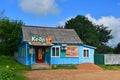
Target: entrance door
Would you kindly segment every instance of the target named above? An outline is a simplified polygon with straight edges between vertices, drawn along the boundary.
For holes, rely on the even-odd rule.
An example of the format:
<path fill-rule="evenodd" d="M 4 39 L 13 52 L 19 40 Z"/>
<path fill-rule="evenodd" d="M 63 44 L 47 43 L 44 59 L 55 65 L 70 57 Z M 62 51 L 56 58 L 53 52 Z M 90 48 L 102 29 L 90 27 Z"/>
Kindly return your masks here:
<path fill-rule="evenodd" d="M 40 48 L 38 46 L 36 49 L 36 62 L 39 63 L 44 63 L 44 48 Z"/>

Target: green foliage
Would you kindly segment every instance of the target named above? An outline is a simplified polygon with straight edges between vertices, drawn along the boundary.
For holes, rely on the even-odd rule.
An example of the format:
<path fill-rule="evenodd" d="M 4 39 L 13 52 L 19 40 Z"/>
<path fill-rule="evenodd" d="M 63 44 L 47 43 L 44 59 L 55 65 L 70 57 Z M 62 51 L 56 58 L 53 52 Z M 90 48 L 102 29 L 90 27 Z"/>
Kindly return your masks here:
<path fill-rule="evenodd" d="M 105 53 L 106 51 L 110 51 L 108 50 L 104 50 L 106 49 L 110 49 L 111 52 L 111 48 L 106 46 L 106 44 L 108 41 L 108 40 L 112 38 L 112 35 L 110 35 L 111 31 L 112 30 L 108 30 L 108 28 L 102 25 L 98 25 L 92 24 L 92 22 L 88 20 L 89 19 L 83 16 L 79 15 L 66 22 L 64 27 L 68 29 L 75 29 L 75 30 L 77 33 L 79 37 L 80 37 L 84 44 L 85 44 L 97 47 L 96 52 L 97 53 Z"/>
<path fill-rule="evenodd" d="M 52 66 L 53 69 L 77 69 L 76 66 L 77 65 L 59 65 L 55 66 Z"/>
<path fill-rule="evenodd" d="M 16 75 L 15 70 L 15 68 L 10 68 L 7 64 L 6 69 L 7 70 L 4 70 L 1 74 L 1 80 L 14 80 Z"/>
<path fill-rule="evenodd" d="M 118 65 L 98 65 L 105 70 L 120 70 L 120 66 Z"/>
<path fill-rule="evenodd" d="M 21 26 L 22 24 L 23 26 L 23 22 L 20 20 L 10 20 L 10 19 L 6 17 L 2 17 L 1 19 L 0 17 L 0 53 L 1 51 L 0 55 L 13 55 L 14 52 L 17 51 L 17 47 L 19 39 Z"/>
<path fill-rule="evenodd" d="M 99 49 L 96 49 L 96 53 L 100 53 L 109 54 L 113 54 L 114 50 L 115 49 L 108 46 L 104 45 L 99 46 L 97 48 Z"/>
<path fill-rule="evenodd" d="M 115 55 L 116 54 L 120 54 L 120 43 L 118 43 L 114 50 Z"/>
<path fill-rule="evenodd" d="M 108 42 L 109 39 L 113 38 L 111 34 L 110 36 L 110 34 L 112 30 L 111 30 L 106 29 L 109 28 L 102 25 L 95 25 L 96 27 L 96 29 L 99 34 L 99 41 L 103 43 L 100 44 L 106 44 L 104 43 Z"/>
<path fill-rule="evenodd" d="M 12 72 L 11 77 L 12 75 L 15 75 L 14 80 L 26 80 L 25 76 L 22 74 L 25 73 L 27 71 L 31 70 L 31 68 L 27 66 L 25 66 L 19 63 L 17 61 L 15 61 L 15 59 L 12 56 L 0 56 L 0 74 L 3 74 L 4 73 L 5 75 L 8 76 L 8 75 L 6 75 L 6 73 L 5 72 L 7 72 L 9 74 L 9 72 L 6 71 L 6 65 L 9 65 L 11 68 L 9 68 L 9 70 L 16 70 Z M 4 72 L 2 73 L 2 72 Z M 0 80 L 1 80 L 1 79 Z"/>

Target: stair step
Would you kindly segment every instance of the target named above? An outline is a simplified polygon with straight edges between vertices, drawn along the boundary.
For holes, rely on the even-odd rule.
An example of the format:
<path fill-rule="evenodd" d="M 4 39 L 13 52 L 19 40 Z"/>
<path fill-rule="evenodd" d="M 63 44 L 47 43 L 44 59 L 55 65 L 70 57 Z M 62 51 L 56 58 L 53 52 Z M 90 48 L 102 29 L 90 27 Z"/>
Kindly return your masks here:
<path fill-rule="evenodd" d="M 51 69 L 51 66 L 49 64 L 41 63 L 37 64 L 39 63 L 35 64 L 34 64 L 30 67 L 33 69 Z"/>

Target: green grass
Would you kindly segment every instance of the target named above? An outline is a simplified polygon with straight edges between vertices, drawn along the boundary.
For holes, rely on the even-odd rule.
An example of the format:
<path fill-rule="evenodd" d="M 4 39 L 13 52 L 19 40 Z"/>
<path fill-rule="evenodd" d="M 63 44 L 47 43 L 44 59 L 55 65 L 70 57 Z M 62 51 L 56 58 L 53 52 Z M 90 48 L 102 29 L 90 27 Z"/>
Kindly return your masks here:
<path fill-rule="evenodd" d="M 98 65 L 105 70 L 120 70 L 120 65 Z"/>
<path fill-rule="evenodd" d="M 76 66 L 77 65 L 59 65 L 55 66 L 52 66 L 52 69 L 77 69 Z"/>
<path fill-rule="evenodd" d="M 17 62 L 13 57 L 9 56 L 0 56 L 0 75 L 2 71 L 6 70 L 6 65 L 9 65 L 11 69 L 12 68 L 16 68 L 15 73 L 16 71 L 16 75 L 15 80 L 26 80 L 26 78 L 23 74 L 24 72 L 25 74 L 25 72 L 30 70 L 30 67 L 25 66 Z"/>

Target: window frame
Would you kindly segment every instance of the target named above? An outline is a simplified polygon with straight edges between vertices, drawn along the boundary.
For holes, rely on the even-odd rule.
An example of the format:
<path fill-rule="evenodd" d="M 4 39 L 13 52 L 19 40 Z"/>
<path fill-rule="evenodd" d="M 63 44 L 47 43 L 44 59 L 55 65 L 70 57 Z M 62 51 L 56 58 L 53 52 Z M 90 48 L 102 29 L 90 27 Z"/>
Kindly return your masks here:
<path fill-rule="evenodd" d="M 52 51 L 51 55 L 52 57 L 56 57 L 60 57 L 60 46 L 52 46 Z M 59 56 L 56 56 L 57 55 L 56 53 L 57 47 L 59 50 Z M 55 50 L 55 56 L 52 55 L 54 54 L 53 53 L 53 47 Z"/>
<path fill-rule="evenodd" d="M 88 48 L 84 48 L 83 51 L 83 58 L 90 58 L 90 49 Z M 84 52 L 85 49 L 87 53 L 85 53 Z M 87 51 L 88 51 L 89 52 L 87 52 Z"/>

